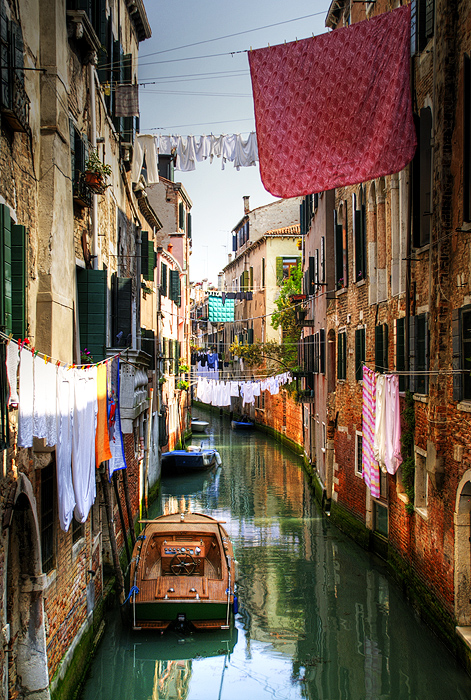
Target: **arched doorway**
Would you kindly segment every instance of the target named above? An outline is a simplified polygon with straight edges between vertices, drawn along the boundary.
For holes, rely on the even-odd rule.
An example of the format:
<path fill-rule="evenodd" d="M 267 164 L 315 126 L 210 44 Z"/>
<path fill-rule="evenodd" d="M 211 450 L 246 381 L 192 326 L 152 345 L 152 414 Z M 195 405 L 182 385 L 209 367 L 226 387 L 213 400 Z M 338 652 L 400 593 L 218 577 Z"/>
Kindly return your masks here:
<path fill-rule="evenodd" d="M 20 473 L 9 528 L 7 560 L 7 597 L 6 614 L 10 640 L 8 646 L 8 697 L 21 699 L 27 697 L 36 700 L 50 700 L 44 616 L 43 591 L 46 577 L 42 572 L 40 555 L 39 532 L 35 500 L 30 482 L 24 474 Z"/>
<path fill-rule="evenodd" d="M 471 626 L 471 620 L 471 495 L 471 470 L 468 470 L 461 480 L 457 492 L 455 514 L 455 561 L 454 578 L 455 600 L 455 617 L 458 626 Z"/>

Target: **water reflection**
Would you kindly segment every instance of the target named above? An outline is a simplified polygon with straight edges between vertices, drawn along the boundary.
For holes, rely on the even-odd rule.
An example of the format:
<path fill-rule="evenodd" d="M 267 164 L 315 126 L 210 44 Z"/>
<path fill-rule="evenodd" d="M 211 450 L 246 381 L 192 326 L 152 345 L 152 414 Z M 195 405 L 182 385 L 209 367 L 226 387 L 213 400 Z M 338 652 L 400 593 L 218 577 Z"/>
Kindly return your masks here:
<path fill-rule="evenodd" d="M 398 590 L 373 559 L 335 529 L 317 510 L 298 461 L 293 455 L 259 433 L 238 433 L 229 429 L 217 416 L 207 415 L 211 425 L 206 440 L 220 451 L 223 466 L 215 471 L 163 481 L 162 498 L 151 514 L 179 510 L 203 511 L 223 520 L 233 541 L 240 572 L 239 590 L 240 612 L 231 637 L 206 634 L 183 636 L 171 633 L 158 637 L 147 634 L 131 635 L 117 624 L 113 632 L 108 631 L 82 699 L 87 700 L 167 698 L 261 700 L 273 698 L 284 700 L 438 700 L 450 696 L 462 700 L 471 697 L 471 680 L 430 632 L 416 618 Z"/>

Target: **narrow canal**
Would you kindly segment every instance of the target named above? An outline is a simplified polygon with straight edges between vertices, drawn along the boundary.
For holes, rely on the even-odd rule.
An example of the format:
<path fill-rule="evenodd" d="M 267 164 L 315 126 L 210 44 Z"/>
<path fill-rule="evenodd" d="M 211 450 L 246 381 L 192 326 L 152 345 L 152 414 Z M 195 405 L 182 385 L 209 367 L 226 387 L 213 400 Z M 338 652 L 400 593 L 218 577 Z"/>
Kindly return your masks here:
<path fill-rule="evenodd" d="M 163 480 L 162 496 L 150 515 L 186 510 L 206 512 L 224 521 L 233 541 L 240 571 L 238 592 L 240 608 L 233 631 L 187 635 L 170 632 L 163 635 L 123 630 L 117 611 L 111 619 L 84 690 L 81 700 L 156 700 L 165 699 L 212 700 L 293 700 L 304 697 L 313 700 L 440 700 L 470 700 L 471 681 L 440 642 L 422 624 L 375 560 L 344 536 L 316 508 L 298 458 L 263 434 L 231 431 L 228 422 L 215 415 L 193 411 L 211 423 L 207 435 L 192 438 L 195 445 L 202 440 L 219 449 L 223 464 L 215 472 Z"/>

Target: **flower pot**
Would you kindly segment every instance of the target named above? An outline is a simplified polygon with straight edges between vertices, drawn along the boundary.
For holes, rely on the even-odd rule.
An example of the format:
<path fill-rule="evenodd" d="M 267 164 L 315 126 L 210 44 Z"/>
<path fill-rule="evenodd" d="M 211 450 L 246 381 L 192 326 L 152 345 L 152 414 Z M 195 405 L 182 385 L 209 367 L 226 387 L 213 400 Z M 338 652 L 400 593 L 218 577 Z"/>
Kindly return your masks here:
<path fill-rule="evenodd" d="M 84 181 L 87 187 L 94 192 L 98 194 L 102 194 L 106 188 L 103 176 L 99 173 L 92 171 L 85 171 L 83 175 Z"/>

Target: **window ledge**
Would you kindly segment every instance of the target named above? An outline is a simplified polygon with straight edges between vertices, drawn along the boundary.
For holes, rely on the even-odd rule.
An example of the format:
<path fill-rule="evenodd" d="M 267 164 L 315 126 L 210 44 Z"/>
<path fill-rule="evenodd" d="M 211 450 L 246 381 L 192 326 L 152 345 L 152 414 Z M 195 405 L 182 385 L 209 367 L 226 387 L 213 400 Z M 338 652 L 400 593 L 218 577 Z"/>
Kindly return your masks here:
<path fill-rule="evenodd" d="M 73 544 L 72 549 L 72 560 L 76 559 L 79 553 L 84 546 L 86 541 L 84 536 L 82 536 L 77 542 Z"/>
<path fill-rule="evenodd" d="M 457 410 L 460 411 L 464 412 L 471 413 L 471 401 L 462 401 L 457 404 Z"/>
<path fill-rule="evenodd" d="M 416 507 L 415 510 L 424 520 L 428 520 L 428 509 L 426 508 L 420 507 Z"/>
<path fill-rule="evenodd" d="M 460 228 L 461 232 L 466 232 L 471 231 L 471 222 L 463 222 Z"/>
<path fill-rule="evenodd" d="M 348 287 L 345 287 L 341 288 L 336 291 L 336 295 L 339 296 L 347 292 L 348 291 Z"/>
<path fill-rule="evenodd" d="M 409 499 L 407 495 L 405 493 L 401 492 L 396 492 L 397 494 L 398 499 L 402 501 L 403 503 L 407 505 L 409 503 Z"/>
<path fill-rule="evenodd" d="M 424 403 L 428 403 L 429 401 L 429 396 L 425 394 L 420 394 L 414 393 L 413 398 L 416 401 Z"/>
<path fill-rule="evenodd" d="M 359 472 L 355 470 L 355 476 L 359 478 L 363 479 L 363 475 L 362 472 Z"/>
<path fill-rule="evenodd" d="M 57 569 L 53 569 L 49 574 L 47 574 L 46 584 L 44 590 L 45 591 L 47 590 L 52 583 L 54 583 L 57 577 Z"/>
<path fill-rule="evenodd" d="M 358 287 L 362 286 L 366 284 L 366 278 L 364 278 L 355 283 L 357 287 Z"/>

